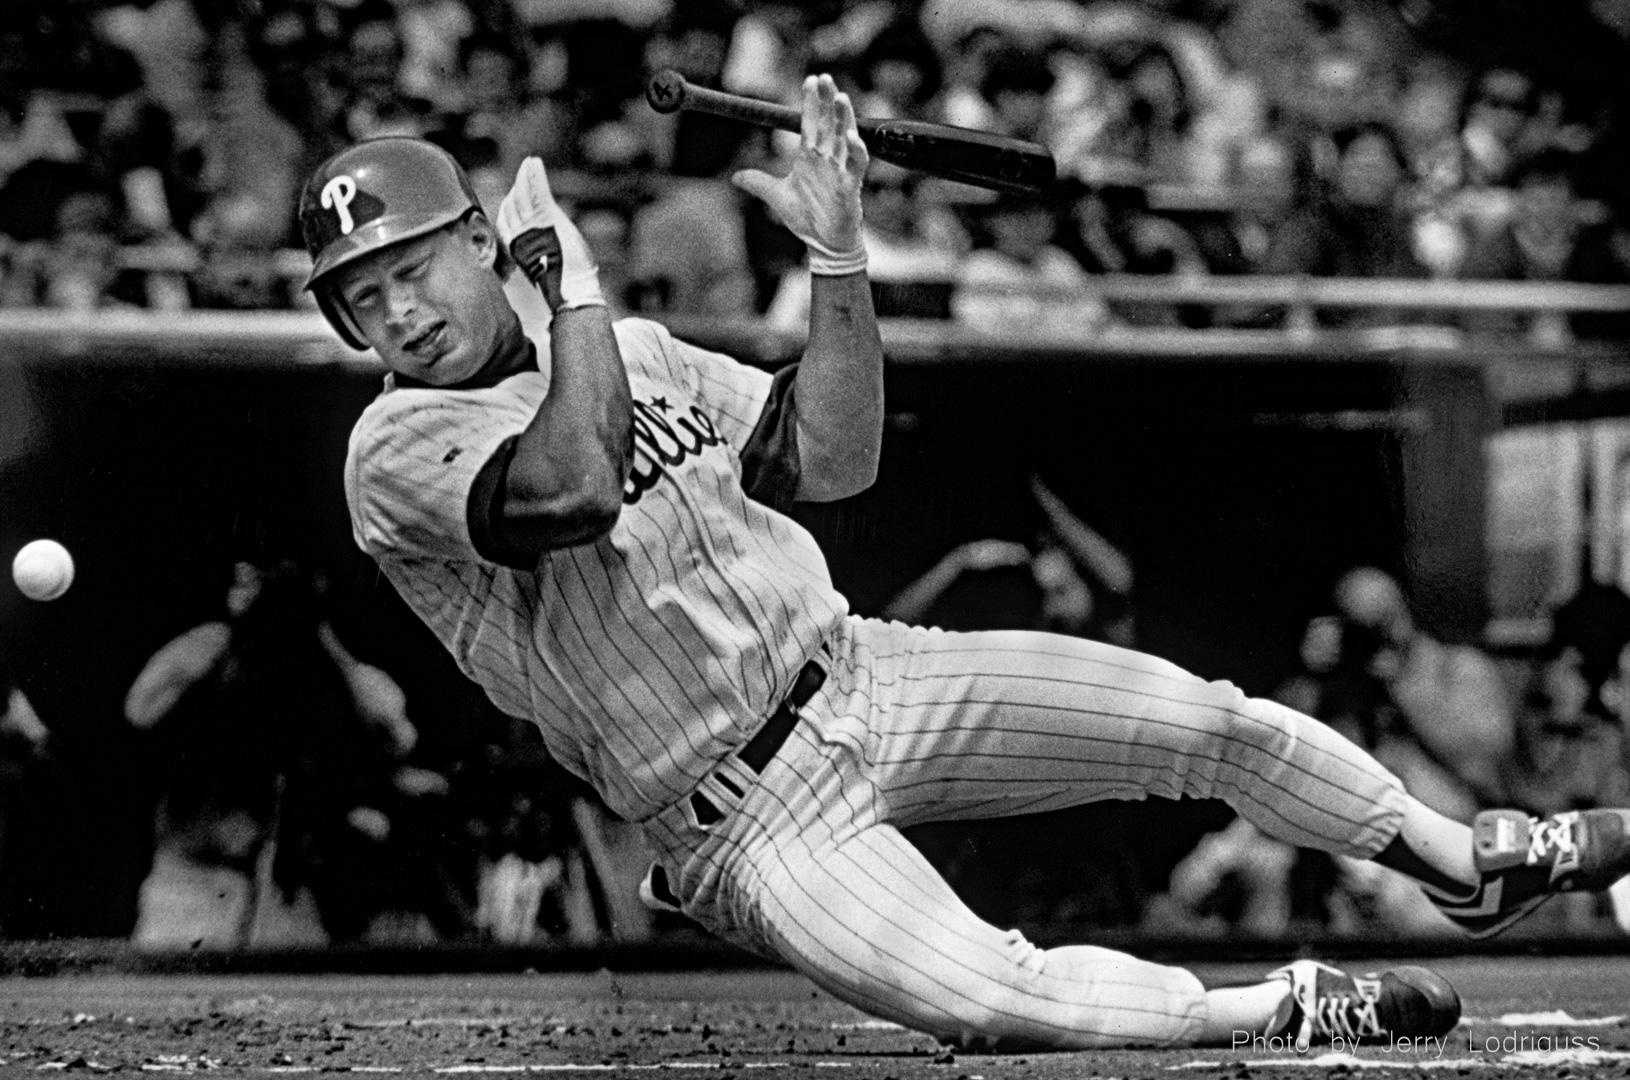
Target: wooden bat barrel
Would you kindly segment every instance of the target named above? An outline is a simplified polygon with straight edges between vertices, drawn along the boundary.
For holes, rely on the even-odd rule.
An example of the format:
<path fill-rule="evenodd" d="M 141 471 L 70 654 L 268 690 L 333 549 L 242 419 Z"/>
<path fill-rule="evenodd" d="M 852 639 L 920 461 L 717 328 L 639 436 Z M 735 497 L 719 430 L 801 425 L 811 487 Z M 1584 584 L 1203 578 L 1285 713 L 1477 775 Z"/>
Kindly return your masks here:
<path fill-rule="evenodd" d="M 857 127 L 872 156 L 915 171 L 976 186 L 1021 195 L 1042 196 L 1056 178 L 1056 164 L 1050 151 L 1041 144 L 976 130 L 915 120 L 857 118 Z M 681 74 L 670 69 L 657 73 L 647 86 L 647 102 L 659 112 L 668 113 L 683 109 L 704 112 L 752 124 L 798 133 L 802 125 L 798 109 L 692 85 Z"/>

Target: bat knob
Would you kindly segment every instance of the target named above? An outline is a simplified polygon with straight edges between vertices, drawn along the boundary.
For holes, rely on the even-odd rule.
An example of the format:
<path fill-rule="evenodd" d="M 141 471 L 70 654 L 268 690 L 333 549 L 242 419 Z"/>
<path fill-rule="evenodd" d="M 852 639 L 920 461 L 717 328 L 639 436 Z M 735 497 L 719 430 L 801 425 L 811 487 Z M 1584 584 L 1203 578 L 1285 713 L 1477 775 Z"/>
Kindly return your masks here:
<path fill-rule="evenodd" d="M 654 110 L 660 113 L 672 113 L 681 108 L 684 102 L 688 85 L 684 75 L 673 69 L 664 69 L 653 76 L 647 86 L 646 95 L 648 102 Z"/>

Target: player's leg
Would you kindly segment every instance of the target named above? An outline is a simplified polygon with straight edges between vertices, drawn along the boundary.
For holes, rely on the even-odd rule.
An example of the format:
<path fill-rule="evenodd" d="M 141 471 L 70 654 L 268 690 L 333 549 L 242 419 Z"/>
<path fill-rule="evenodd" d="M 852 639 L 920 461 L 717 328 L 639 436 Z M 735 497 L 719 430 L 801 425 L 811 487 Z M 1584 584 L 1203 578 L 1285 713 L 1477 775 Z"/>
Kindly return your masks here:
<path fill-rule="evenodd" d="M 781 956 L 836 997 L 961 1047 L 1009 1051 L 1151 1045 L 1244 1045 L 1254 1038 L 1276 1037 L 1305 1046 L 1312 1039 L 1439 1035 L 1458 1022 L 1460 1002 L 1445 982 L 1418 968 L 1364 980 L 1303 961 L 1253 984 L 1205 990 L 1191 973 L 1090 945 L 1037 949 L 1015 931 L 1002 931 L 978 918 L 960 901 L 919 852 L 890 825 L 849 826 L 867 815 L 866 797 L 844 750 L 826 746 L 795 751 L 785 770 L 743 802 L 754 823 L 734 833 L 731 854 L 724 859 L 723 911 L 749 912 L 736 929 L 751 927 L 752 944 Z M 845 798 L 830 801 L 834 783 L 845 790 Z M 763 802 L 781 802 L 766 813 Z"/>
<path fill-rule="evenodd" d="M 756 853 L 752 891 L 759 914 L 759 931 L 774 951 L 834 995 L 872 1013 L 969 1049 L 1079 1049 L 1110 1046 L 1194 1044 L 1209 1034 L 1207 993 L 1193 974 L 1096 947 L 1038 950 L 1018 933 L 989 926 L 966 908 L 916 849 L 891 826 L 874 825 L 833 844 L 802 835 Z M 1282 984 L 1259 1005 L 1258 1015 L 1239 1017 L 1263 1032 L 1289 992 Z"/>
<path fill-rule="evenodd" d="M 1295 844 L 1373 859 L 1418 879 L 1447 915 L 1475 934 L 1496 933 L 1560 888 L 1603 888 L 1630 868 L 1630 845 L 1621 813 L 1612 810 L 1531 822 L 1524 816 L 1496 812 L 1480 817 L 1477 832 L 1424 806 L 1367 753 L 1326 726 L 1271 701 L 1249 698 L 1227 682 L 1206 682 L 1159 658 L 1080 639 L 1030 633 L 953 634 L 860 621 L 851 625 L 866 671 L 864 693 L 879 706 L 869 757 L 893 823 L 1004 815 L 1057 808 L 1103 798 L 1220 797 L 1269 835 Z"/>
<path fill-rule="evenodd" d="M 955 634 L 865 621 L 855 625 L 855 653 L 865 659 L 864 682 L 847 685 L 841 665 L 821 694 L 861 693 L 876 708 L 866 757 L 892 823 L 995 816 L 1053 809 L 1105 798 L 1138 799 L 1149 795 L 1224 799 L 1270 836 L 1300 845 L 1371 857 L 1396 836 L 1410 801 L 1395 777 L 1336 731 L 1270 701 L 1248 698 L 1229 683 L 1206 682 L 1158 658 L 1083 639 L 1025 632 Z M 838 700 L 832 711 L 856 710 L 856 703 Z"/>

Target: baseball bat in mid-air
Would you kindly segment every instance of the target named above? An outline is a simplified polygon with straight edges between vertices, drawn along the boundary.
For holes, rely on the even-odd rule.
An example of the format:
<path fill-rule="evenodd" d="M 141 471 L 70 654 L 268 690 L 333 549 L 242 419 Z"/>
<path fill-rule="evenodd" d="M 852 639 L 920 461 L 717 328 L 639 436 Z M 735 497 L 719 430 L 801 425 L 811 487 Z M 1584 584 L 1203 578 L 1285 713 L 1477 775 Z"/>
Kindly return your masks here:
<path fill-rule="evenodd" d="M 906 168 L 971 185 L 1021 195 L 1040 196 L 1055 179 L 1056 167 L 1051 151 L 1038 143 L 955 126 L 900 119 L 857 119 L 858 130 L 872 157 Z M 796 133 L 801 130 L 801 114 L 797 109 L 689 84 L 682 74 L 669 68 L 655 75 L 647 86 L 647 100 L 657 112 L 670 113 L 684 108 Z"/>

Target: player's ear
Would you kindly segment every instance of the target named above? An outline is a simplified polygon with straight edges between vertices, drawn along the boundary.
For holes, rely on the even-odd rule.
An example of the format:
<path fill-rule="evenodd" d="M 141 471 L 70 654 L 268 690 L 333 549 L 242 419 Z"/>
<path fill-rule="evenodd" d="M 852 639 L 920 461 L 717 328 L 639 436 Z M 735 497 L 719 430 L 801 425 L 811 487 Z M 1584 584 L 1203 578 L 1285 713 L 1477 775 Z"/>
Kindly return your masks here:
<path fill-rule="evenodd" d="M 464 224 L 471 242 L 482 265 L 494 270 L 502 280 L 506 278 L 513 265 L 493 225 L 481 211 L 471 211 Z"/>

